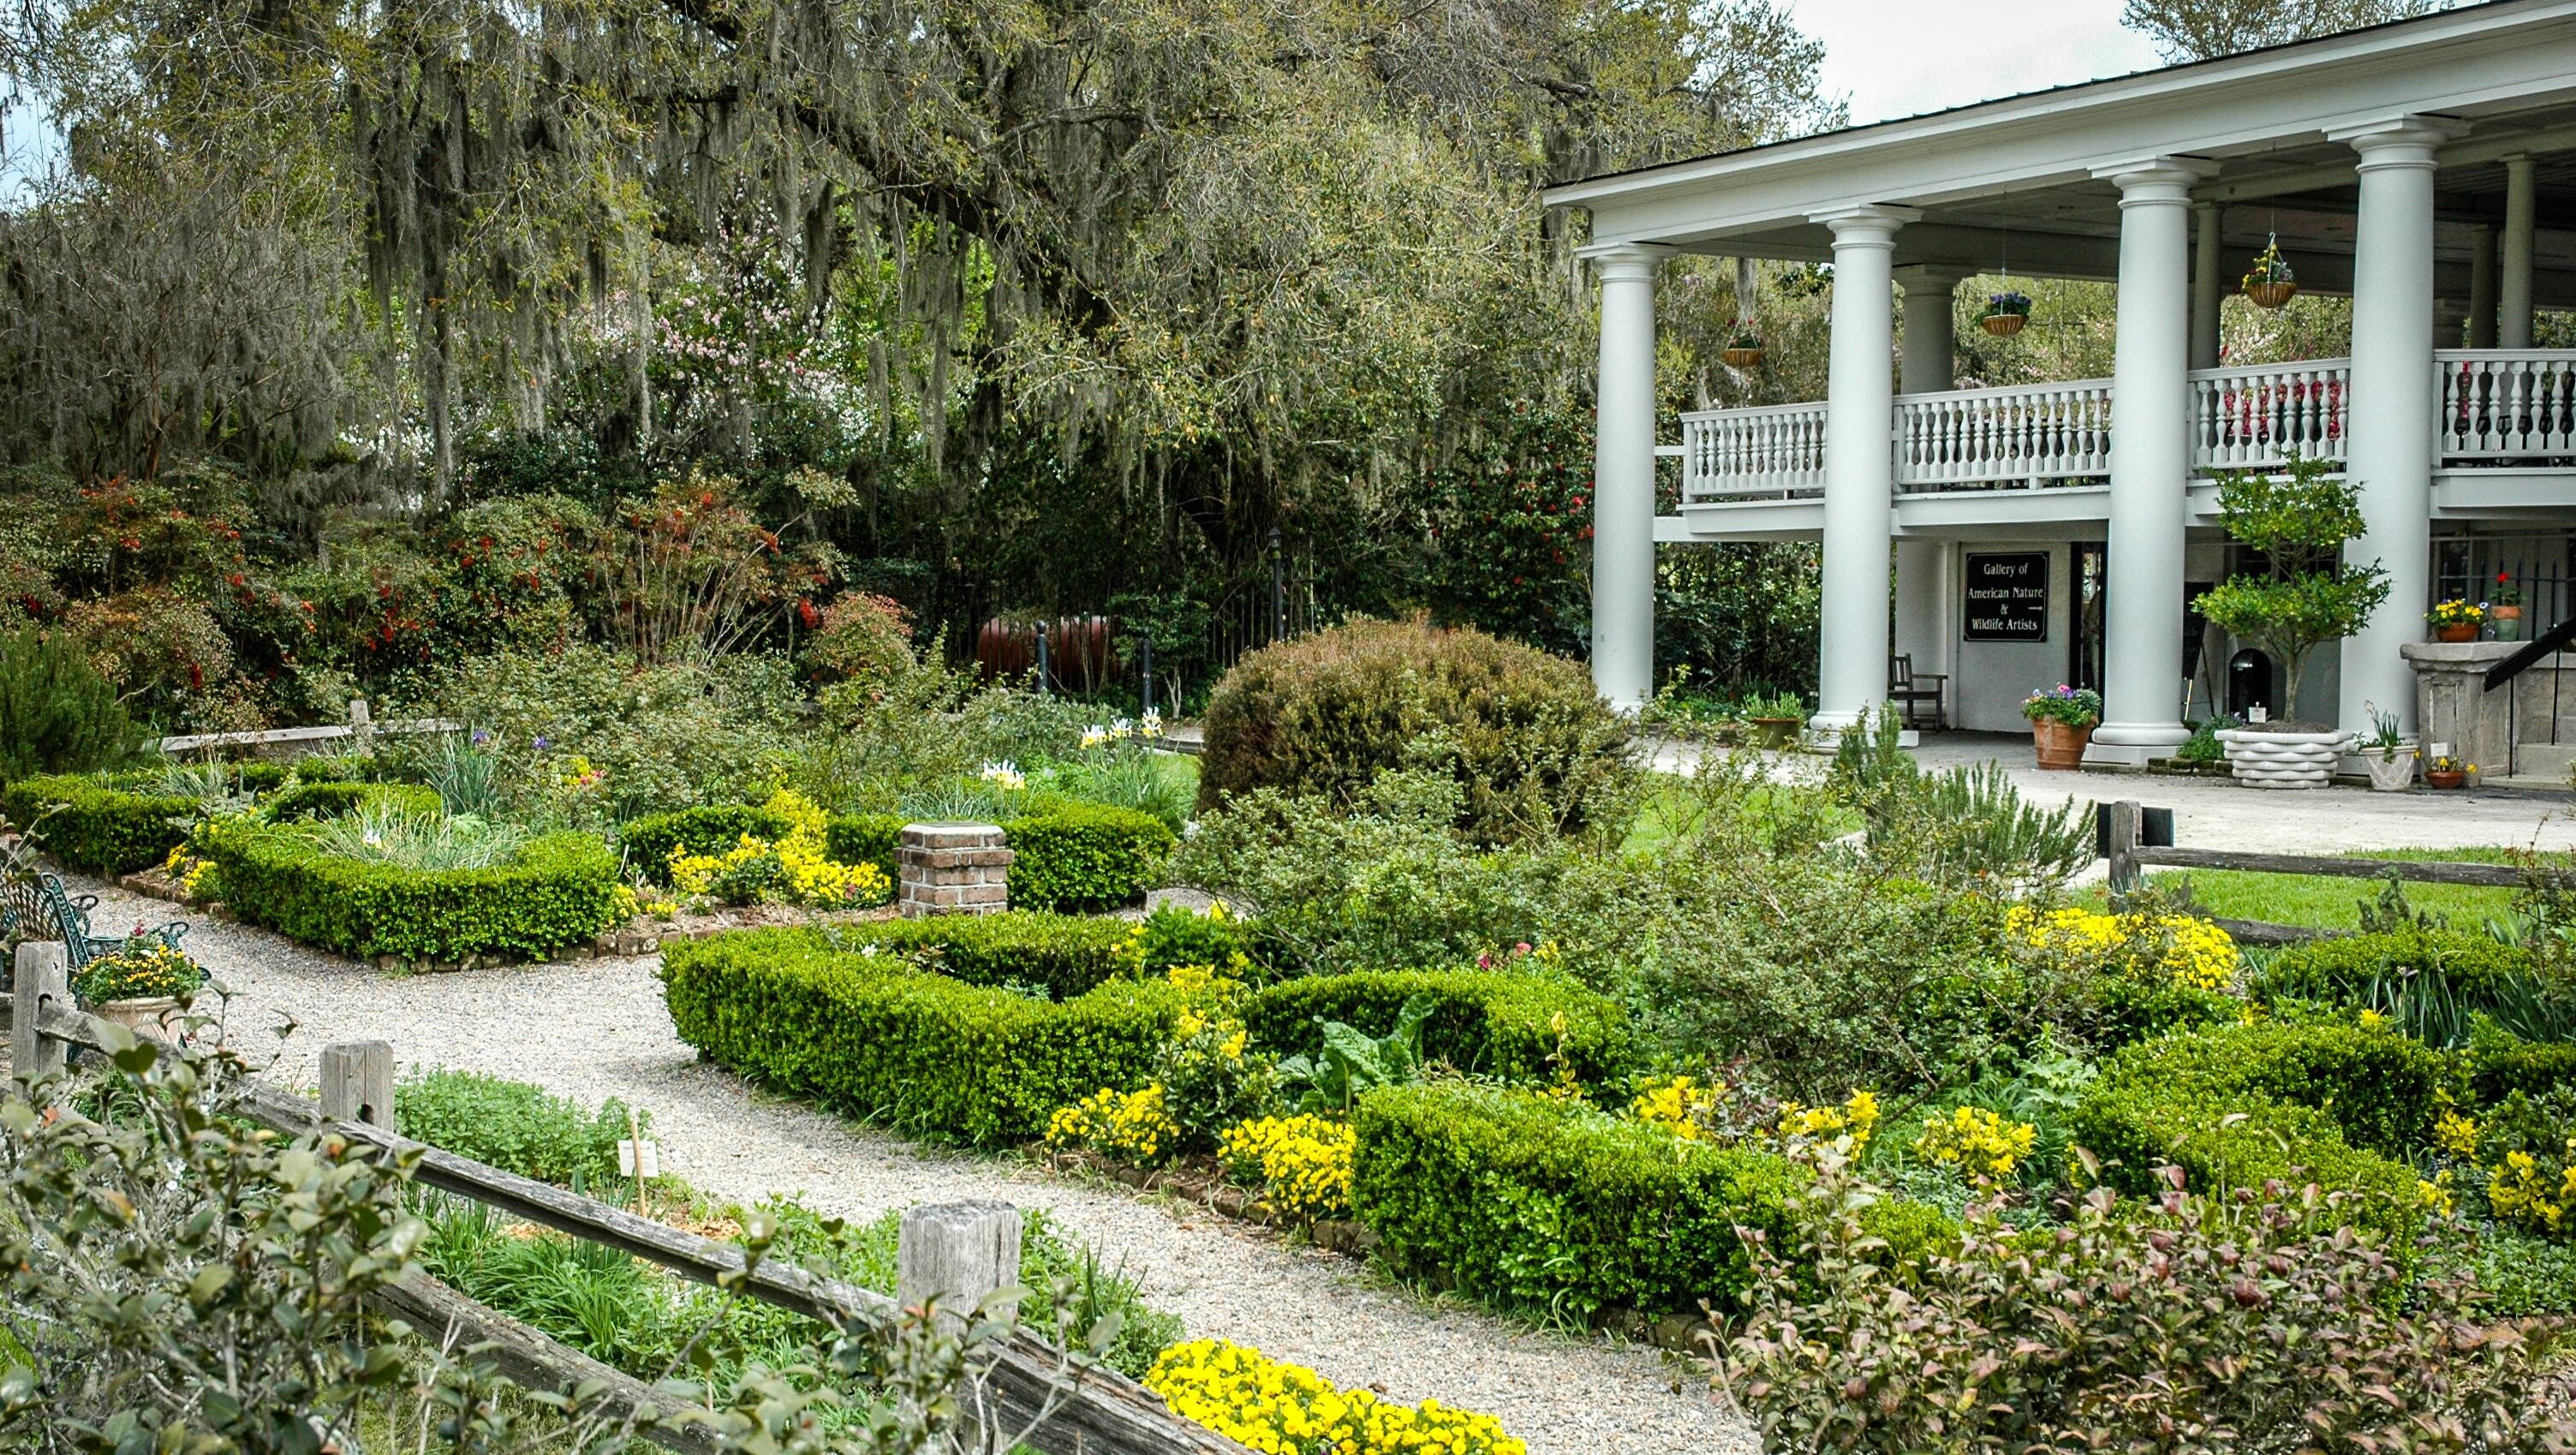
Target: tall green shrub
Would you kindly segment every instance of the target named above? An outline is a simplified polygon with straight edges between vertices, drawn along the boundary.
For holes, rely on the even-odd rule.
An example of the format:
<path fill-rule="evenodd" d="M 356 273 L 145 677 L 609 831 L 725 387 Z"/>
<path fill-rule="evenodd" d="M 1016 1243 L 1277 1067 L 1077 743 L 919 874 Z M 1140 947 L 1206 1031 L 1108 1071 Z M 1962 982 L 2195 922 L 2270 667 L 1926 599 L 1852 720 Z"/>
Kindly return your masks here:
<path fill-rule="evenodd" d="M 0 638 L 0 784 L 39 774 L 76 773 L 115 765 L 132 755 L 133 728 L 115 690 L 63 636 L 29 629 Z"/>
<path fill-rule="evenodd" d="M 1435 769 L 1456 777 L 1465 793 L 1458 829 L 1485 844 L 1623 821 L 1637 781 L 1627 726 L 1599 699 L 1582 665 L 1468 628 L 1440 629 L 1418 620 L 1360 621 L 1254 652 L 1219 682 L 1208 706 L 1199 802 L 1203 810 L 1264 787 L 1353 803 L 1383 770 L 1404 766 Z"/>

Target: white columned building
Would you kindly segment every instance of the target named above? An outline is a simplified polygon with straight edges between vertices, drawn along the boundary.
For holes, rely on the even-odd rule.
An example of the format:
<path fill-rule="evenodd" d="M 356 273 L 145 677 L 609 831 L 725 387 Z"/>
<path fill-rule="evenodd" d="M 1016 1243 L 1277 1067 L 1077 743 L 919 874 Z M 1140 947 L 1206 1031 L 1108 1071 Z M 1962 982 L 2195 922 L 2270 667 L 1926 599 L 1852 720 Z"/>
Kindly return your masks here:
<path fill-rule="evenodd" d="M 1546 194 L 1588 229 L 1601 318 L 1593 594 L 1595 681 L 1607 700 L 1633 708 L 1663 680 L 1653 659 L 1654 554 L 1659 544 L 1813 540 L 1822 559 L 1816 722 L 1837 730 L 1888 698 L 1897 671 L 1947 679 L 1921 726 L 2018 733 L 2023 696 L 2064 681 L 2101 689 L 2107 706 L 2086 764 L 2119 771 L 2169 755 L 2196 724 L 2232 709 L 2366 729 L 2371 708 L 2414 721 L 2427 609 L 2513 583 L 2533 634 L 2576 616 L 2576 352 L 2539 346 L 2575 335 L 2576 205 L 2576 0 L 2497 0 L 2333 37 L 1573 182 Z M 2392 595 L 2363 631 L 2306 662 L 2300 703 L 2279 700 L 2287 665 L 2212 628 L 2195 613 L 2199 592 L 2260 564 L 2225 537 L 2216 498 L 2228 475 L 2282 471 L 2293 458 L 2320 460 L 2355 484 L 2367 530 L 2346 555 L 2388 571 Z M 1663 411 L 1655 385 L 1656 277 L 1699 257 L 1832 265 L 1825 396 L 1749 409 Z M 2112 306 L 2111 378 L 2052 379 L 2028 366 L 2073 318 L 2051 317 L 2050 289 L 2023 331 L 1976 341 L 1990 376 L 1961 389 L 1957 290 L 1999 291 L 2031 276 L 2099 285 Z M 2349 337 L 2258 324 L 2275 299 L 2237 282 L 2273 243 L 2304 293 L 2351 299 Z M 2550 777 L 2576 762 L 2576 697 L 2525 711 L 2509 772 Z M 2517 642 L 2461 648 L 2503 661 Z"/>

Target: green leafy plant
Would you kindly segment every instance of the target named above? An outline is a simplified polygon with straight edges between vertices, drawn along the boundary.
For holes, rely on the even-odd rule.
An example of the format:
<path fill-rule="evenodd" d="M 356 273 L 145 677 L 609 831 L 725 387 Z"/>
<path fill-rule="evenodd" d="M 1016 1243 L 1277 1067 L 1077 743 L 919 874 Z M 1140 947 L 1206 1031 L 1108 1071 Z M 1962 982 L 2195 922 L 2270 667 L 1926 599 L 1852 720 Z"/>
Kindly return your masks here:
<path fill-rule="evenodd" d="M 2394 762 L 2400 749 L 2407 747 L 2407 740 L 2397 713 L 2380 710 L 2373 704 L 2366 703 L 2365 707 L 2372 724 L 2371 732 L 2360 745 L 2365 751 L 2374 752 L 2385 762 Z"/>
<path fill-rule="evenodd" d="M 1418 621 L 1357 621 L 1252 653 L 1218 684 L 1208 707 L 1199 796 L 1202 811 L 1265 787 L 1354 805 L 1385 769 L 1413 767 L 1450 776 L 1462 790 L 1455 827 L 1476 843 L 1490 844 L 1623 822 L 1638 784 L 1625 723 L 1602 704 L 1580 665 L 1466 628 L 1444 630 Z"/>
<path fill-rule="evenodd" d="M 2294 715 L 2307 655 L 2313 648 L 2352 635 L 2366 625 L 2391 592 L 2388 576 L 2376 561 L 2362 567 L 2340 561 L 2343 544 L 2366 533 L 2355 482 L 2335 475 L 2330 461 L 2294 455 L 2278 474 L 2259 471 L 2220 476 L 2219 501 L 2222 523 L 2232 539 L 2263 558 L 2263 573 L 2232 576 L 2200 598 L 2200 611 L 2213 625 L 2265 648 L 2283 665 L 2285 701 Z"/>
<path fill-rule="evenodd" d="M 2021 705 L 2022 716 L 2035 723 L 2045 721 L 2072 727 L 2090 727 L 2100 722 L 2103 702 L 2099 693 L 2089 688 L 2076 688 L 2060 683 L 2056 688 L 2034 690 Z"/>
<path fill-rule="evenodd" d="M 532 840 L 527 830 L 515 824 L 490 822 L 466 815 L 424 815 L 411 812 L 404 803 L 368 796 L 347 813 L 317 822 L 306 831 L 317 851 L 353 861 L 424 871 L 487 869 L 511 864 Z"/>
<path fill-rule="evenodd" d="M 2456 1278 L 2411 1279 L 2404 1251 L 2357 1229 L 2339 1194 L 2294 1180 L 2249 1183 L 2235 1196 L 2188 1191 L 2181 1168 L 2151 1169 L 2151 1199 L 2142 1205 L 2094 1188 L 2049 1235 L 2034 1237 L 2004 1219 L 1998 1201 L 1972 1208 L 1953 1245 L 1929 1250 L 1889 1278 L 1869 1220 L 1885 1202 L 1836 1152 L 1821 1150 L 1812 1183 L 1784 1200 L 1785 1231 L 1753 1246 L 1753 1306 L 1716 1365 L 1724 1386 L 1759 1420 L 1772 1447 L 1903 1454 L 1935 1449 L 1985 1455 L 2060 1448 L 2174 1449 L 2415 1448 L 2422 1431 L 2443 1430 L 2442 1447 L 2539 1453 L 2576 1435 L 2562 1409 L 2544 1411 L 2559 1331 L 2545 1327 L 2494 1338 L 2471 1287 Z"/>
<path fill-rule="evenodd" d="M 1439 1007 L 1431 996 L 1419 995 L 1409 998 L 1400 1009 L 1390 1032 L 1373 1037 L 1339 1021 L 1318 1021 L 1322 1047 L 1312 1055 L 1300 1054 L 1281 1059 L 1279 1076 L 1289 1087 L 1300 1088 L 1296 1106 L 1306 1113 L 1333 1111 L 1347 1116 L 1360 1095 L 1377 1088 L 1410 1084 L 1420 1076 L 1423 1067 L 1422 1028 Z"/>
<path fill-rule="evenodd" d="M 1627 1016 L 1618 1003 L 1561 975 L 1515 969 L 1440 971 L 1361 971 L 1290 978 L 1253 991 L 1243 1001 L 1242 1017 L 1255 1043 L 1313 1063 L 1330 1052 L 1325 1028 L 1332 1023 L 1395 1034 L 1411 1007 L 1428 1008 L 1418 1030 L 1420 1060 L 1442 1062 L 1471 1073 L 1520 1081 L 1556 1081 L 1561 1075 L 1586 1085 L 1607 1085 L 1626 1071 L 1635 1047 Z"/>
<path fill-rule="evenodd" d="M 1871 866 L 1891 874 L 1951 885 L 1989 880 L 2021 884 L 2062 883 L 2094 860 L 2094 839 L 2090 816 L 2070 799 L 2054 811 L 2026 802 L 2000 764 L 1988 761 L 1926 773 L 1898 746 L 1901 724 L 1895 711 L 1881 709 L 1842 735 L 1828 782 L 1837 798 L 1862 811 L 1867 823 L 1865 847 Z"/>
<path fill-rule="evenodd" d="M 27 629 L 0 636 L 0 786 L 37 775 L 79 773 L 118 766 L 135 753 L 135 734 L 115 689 L 63 633 Z"/>
<path fill-rule="evenodd" d="M 1014 856 L 1008 877 L 1011 903 L 1028 909 L 1079 912 L 1103 910 L 1132 903 L 1163 882 L 1177 837 L 1163 820 L 1134 809 L 1066 801 L 1049 804 L 1002 823 Z"/>
<path fill-rule="evenodd" d="M 628 1108 L 612 1097 L 594 1112 L 532 1084 L 455 1068 L 431 1067 L 414 1071 L 394 1087 L 397 1122 L 405 1136 L 523 1176 L 569 1188 L 606 1185 L 619 1177 L 616 1143 L 630 1136 Z M 649 1130 L 651 1115 L 639 1112 L 636 1119 Z"/>

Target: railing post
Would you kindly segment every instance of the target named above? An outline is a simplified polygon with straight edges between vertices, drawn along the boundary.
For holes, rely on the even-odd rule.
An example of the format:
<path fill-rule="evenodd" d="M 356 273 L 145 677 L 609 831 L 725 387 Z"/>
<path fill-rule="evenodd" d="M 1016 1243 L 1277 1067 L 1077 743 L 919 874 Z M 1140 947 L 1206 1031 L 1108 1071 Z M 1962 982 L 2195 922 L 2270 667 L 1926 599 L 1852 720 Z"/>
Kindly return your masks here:
<path fill-rule="evenodd" d="M 2140 886 L 2140 875 L 2134 856 L 2140 842 L 2142 810 L 2138 800 L 2121 800 L 2105 806 L 2108 828 L 2108 880 L 2113 909 L 2118 909 L 2122 900 Z"/>
<path fill-rule="evenodd" d="M 327 1044 L 321 1051 L 319 1101 L 325 1118 L 396 1130 L 394 1099 L 394 1053 L 389 1041 L 373 1040 Z"/>
<path fill-rule="evenodd" d="M 68 986 L 68 951 L 59 941 L 21 943 L 15 954 L 11 1068 L 17 1077 L 26 1080 L 65 1069 L 68 1051 L 64 1043 L 44 1037 L 40 1030 L 41 1019 L 49 1008 L 70 1009 L 73 1003 Z"/>
<path fill-rule="evenodd" d="M 904 1311 L 934 1305 L 936 1326 L 953 1337 L 961 1335 L 974 1312 L 995 1292 L 1019 1285 L 1023 1222 L 1019 1209 L 999 1201 L 914 1206 L 904 1213 L 898 1231 L 896 1303 Z M 993 1443 L 983 1421 L 969 1417 L 958 1432 L 963 1450 L 984 1453 Z M 995 1310 L 997 1316 L 1016 1318 L 1015 1302 Z"/>

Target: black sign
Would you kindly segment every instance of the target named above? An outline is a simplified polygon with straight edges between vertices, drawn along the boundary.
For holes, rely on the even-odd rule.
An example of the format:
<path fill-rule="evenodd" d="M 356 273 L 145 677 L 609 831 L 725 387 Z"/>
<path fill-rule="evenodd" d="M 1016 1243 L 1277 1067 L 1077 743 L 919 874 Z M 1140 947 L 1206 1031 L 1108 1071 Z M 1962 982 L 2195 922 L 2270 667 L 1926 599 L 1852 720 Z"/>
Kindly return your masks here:
<path fill-rule="evenodd" d="M 1965 556 L 1965 610 L 1963 638 L 1970 641 L 2044 642 L 2048 639 L 2049 557 L 2044 551 L 1969 555 Z"/>

